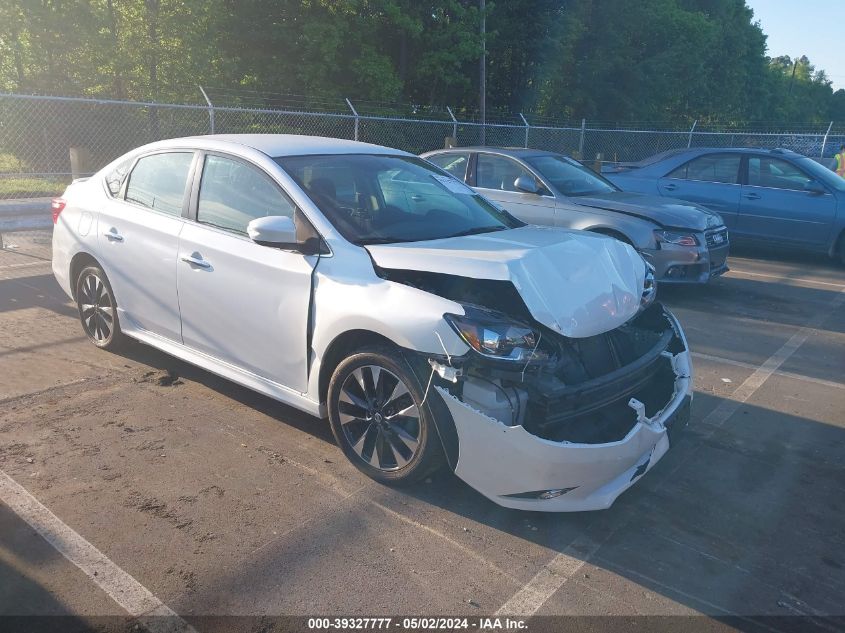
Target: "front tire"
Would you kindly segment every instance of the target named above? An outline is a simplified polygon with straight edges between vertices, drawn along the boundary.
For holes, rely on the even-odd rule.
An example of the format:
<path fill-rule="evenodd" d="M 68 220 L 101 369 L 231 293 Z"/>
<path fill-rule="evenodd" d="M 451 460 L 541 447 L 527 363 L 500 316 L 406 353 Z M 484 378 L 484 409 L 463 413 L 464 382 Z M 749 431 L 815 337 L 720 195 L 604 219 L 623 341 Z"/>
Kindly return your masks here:
<path fill-rule="evenodd" d="M 424 402 L 425 389 L 400 351 L 385 347 L 374 347 L 359 351 L 341 362 L 335 370 L 328 388 L 328 413 L 334 436 L 347 458 L 361 471 L 376 481 L 387 484 L 411 484 L 428 475 L 442 463 L 442 453 L 429 402 Z M 440 397 L 432 388 L 427 398 Z"/>
<path fill-rule="evenodd" d="M 83 330 L 90 341 L 99 348 L 110 350 L 114 350 L 124 342 L 125 338 L 121 331 L 117 313 L 117 305 L 111 287 L 105 274 L 99 266 L 89 265 L 82 270 L 77 278 L 76 285 L 76 295 L 78 311 Z"/>

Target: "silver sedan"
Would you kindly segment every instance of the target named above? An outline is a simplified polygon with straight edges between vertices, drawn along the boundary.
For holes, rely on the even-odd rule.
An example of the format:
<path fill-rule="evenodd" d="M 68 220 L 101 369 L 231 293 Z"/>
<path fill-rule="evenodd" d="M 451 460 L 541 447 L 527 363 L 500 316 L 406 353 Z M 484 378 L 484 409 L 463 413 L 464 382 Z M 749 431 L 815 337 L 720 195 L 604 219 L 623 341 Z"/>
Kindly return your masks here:
<path fill-rule="evenodd" d="M 468 147 L 434 151 L 421 156 L 459 179 L 518 218 L 528 223 L 586 230 L 609 235 L 632 245 L 654 266 L 656 279 L 664 283 L 704 283 L 726 272 L 729 246 L 728 232 L 720 215 L 700 205 L 675 199 L 624 192 L 602 177 L 571 158 L 551 152 L 529 149 L 508 149 L 485 147 Z"/>

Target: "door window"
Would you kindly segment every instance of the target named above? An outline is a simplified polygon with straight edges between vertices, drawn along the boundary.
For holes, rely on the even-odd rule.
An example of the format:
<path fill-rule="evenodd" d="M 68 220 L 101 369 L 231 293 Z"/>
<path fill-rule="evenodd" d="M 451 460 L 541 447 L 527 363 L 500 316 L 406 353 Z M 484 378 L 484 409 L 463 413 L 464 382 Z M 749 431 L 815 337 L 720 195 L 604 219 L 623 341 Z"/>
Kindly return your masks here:
<path fill-rule="evenodd" d="M 782 159 L 767 157 L 753 156 L 748 159 L 748 184 L 754 186 L 793 190 L 804 190 L 805 186 L 813 180 L 797 167 Z"/>
<path fill-rule="evenodd" d="M 141 158 L 137 163 L 130 176 L 126 191 L 126 201 L 157 211 L 175 216 L 181 215 L 186 184 L 193 157 L 193 152 L 172 152 L 155 154 Z"/>
<path fill-rule="evenodd" d="M 247 226 L 250 221 L 257 218 L 269 216 L 285 216 L 293 218 L 295 207 L 294 203 L 285 196 L 278 187 L 267 175 L 257 168 L 236 160 L 208 154 L 205 161 L 199 194 L 197 214 L 197 222 L 239 233 L 246 234 Z"/>
<path fill-rule="evenodd" d="M 478 154 L 476 182 L 479 188 L 516 192 L 517 190 L 514 185 L 516 179 L 524 175 L 534 180 L 534 176 L 517 162 L 505 157 L 486 154 Z"/>
<path fill-rule="evenodd" d="M 669 174 L 669 178 L 719 183 L 736 184 L 741 158 L 740 154 L 709 154 L 693 159 Z"/>
<path fill-rule="evenodd" d="M 469 153 L 445 153 L 432 156 L 426 159 L 443 169 L 462 181 L 466 181 L 466 173 L 469 160 Z"/>

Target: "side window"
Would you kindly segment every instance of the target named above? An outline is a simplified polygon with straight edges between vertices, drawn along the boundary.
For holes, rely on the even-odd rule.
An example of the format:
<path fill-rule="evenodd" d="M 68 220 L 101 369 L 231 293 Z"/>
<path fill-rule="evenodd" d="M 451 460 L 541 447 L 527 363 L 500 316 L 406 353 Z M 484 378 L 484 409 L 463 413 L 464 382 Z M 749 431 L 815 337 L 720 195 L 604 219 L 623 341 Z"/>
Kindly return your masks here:
<path fill-rule="evenodd" d="M 108 191 L 111 196 L 114 197 L 118 195 L 123 182 L 132 163 L 132 158 L 121 162 L 105 176 L 104 181 Z"/>
<path fill-rule="evenodd" d="M 150 155 L 142 158 L 138 161 L 130 176 L 126 191 L 126 200 L 153 210 L 176 216 L 181 215 L 186 184 L 193 157 L 193 152 L 175 152 Z"/>
<path fill-rule="evenodd" d="M 251 220 L 271 215 L 293 217 L 295 209 L 294 203 L 286 197 L 269 177 L 257 168 L 238 161 L 218 156 L 206 155 L 199 193 L 197 216 L 198 222 L 239 233 L 246 234 L 247 225 Z"/>
<path fill-rule="evenodd" d="M 443 169 L 457 178 L 462 181 L 466 181 L 466 173 L 469 160 L 469 153 L 445 153 L 432 156 L 427 159 L 432 163 Z"/>
<path fill-rule="evenodd" d="M 805 186 L 813 180 L 796 166 L 784 160 L 775 158 L 754 156 L 749 158 L 748 165 L 748 185 L 793 190 L 804 190 Z"/>
<path fill-rule="evenodd" d="M 741 157 L 739 154 L 711 154 L 698 157 L 692 160 L 670 173 L 667 177 L 681 179 L 719 183 L 736 184 Z"/>
<path fill-rule="evenodd" d="M 518 163 L 506 157 L 484 154 L 478 154 L 476 179 L 477 187 L 482 188 L 516 192 L 514 182 L 519 176 L 524 175 L 533 178 L 531 174 Z"/>

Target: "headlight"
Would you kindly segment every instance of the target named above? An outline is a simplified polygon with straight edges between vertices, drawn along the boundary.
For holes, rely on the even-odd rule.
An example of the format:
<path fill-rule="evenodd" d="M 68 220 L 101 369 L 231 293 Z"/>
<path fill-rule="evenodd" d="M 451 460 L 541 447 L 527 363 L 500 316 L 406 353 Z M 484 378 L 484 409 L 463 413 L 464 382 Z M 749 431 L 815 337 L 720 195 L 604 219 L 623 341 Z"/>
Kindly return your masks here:
<path fill-rule="evenodd" d="M 660 230 L 658 230 L 653 232 L 658 243 L 667 243 L 686 246 L 696 246 L 699 244 L 695 235 L 688 233 Z"/>
<path fill-rule="evenodd" d="M 466 305 L 466 315 L 445 314 L 444 318 L 473 350 L 486 357 L 517 362 L 524 362 L 548 359 L 548 354 L 538 348 L 540 337 L 530 326 L 509 319 L 501 315 Z"/>

